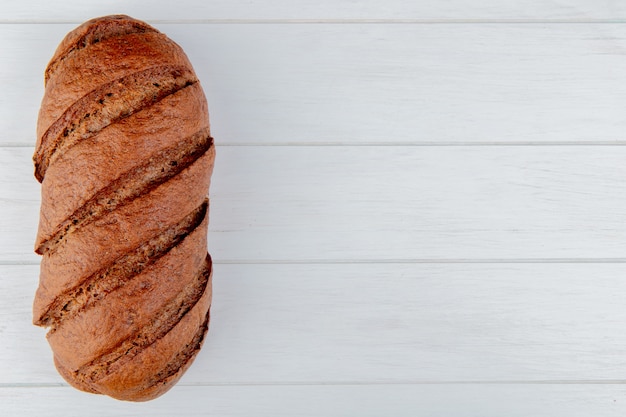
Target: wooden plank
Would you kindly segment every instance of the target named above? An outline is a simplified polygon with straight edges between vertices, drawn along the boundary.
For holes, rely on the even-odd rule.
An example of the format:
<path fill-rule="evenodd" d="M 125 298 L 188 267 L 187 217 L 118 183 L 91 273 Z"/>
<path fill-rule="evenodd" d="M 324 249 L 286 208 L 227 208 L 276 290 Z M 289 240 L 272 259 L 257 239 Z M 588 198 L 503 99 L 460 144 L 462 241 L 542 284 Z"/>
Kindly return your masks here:
<path fill-rule="evenodd" d="M 4 255 L 0 255 L 0 262 L 15 261 L 38 262 L 39 257 L 34 254 L 34 240 L 36 236 L 39 217 L 40 196 L 39 185 L 33 175 L 32 154 L 34 148 L 0 148 L 0 182 L 2 186 L 3 194 L 0 198 L 0 231 L 3 237 L 0 250 Z"/>
<path fill-rule="evenodd" d="M 439 417 L 457 415 L 472 417 L 499 417 L 503 415 L 514 417 L 550 417 L 557 416 L 586 417 L 594 415 L 622 417 L 626 411 L 623 386 L 608 385 L 472 385 L 434 385 L 356 386 L 245 386 L 195 387 L 177 386 L 163 397 L 149 403 L 133 403 L 114 401 L 104 397 L 81 393 L 67 387 L 33 388 L 0 388 L 0 412 L 9 416 L 45 415 L 51 417 L 114 416 L 131 416 L 144 415 L 169 417 L 174 415 L 227 417 L 266 416 L 327 417 L 378 416 L 386 415 Z"/>
<path fill-rule="evenodd" d="M 275 261 L 339 262 L 350 261 L 525 259 L 548 260 L 567 258 L 624 258 L 626 194 L 626 148 L 618 146 L 542 147 L 475 147 L 274 147 L 218 147 L 216 164 L 211 191 L 210 249 L 215 259 L 222 262 Z M 0 148 L 0 175 L 4 192 L 0 202 L 3 212 L 0 223 L 5 238 L 0 243 L 0 262 L 35 262 L 38 258 L 31 253 L 38 220 L 39 186 L 32 176 L 31 148 Z"/>
<path fill-rule="evenodd" d="M 184 0 L 174 3 L 166 1 L 140 1 L 130 2 L 115 0 L 93 5 L 87 8 L 78 0 L 63 1 L 52 4 L 43 0 L 27 0 L 19 2 L 4 2 L 0 8 L 2 21 L 65 21 L 79 22 L 95 16 L 118 13 L 125 13 L 144 19 L 170 20 L 221 19 L 285 20 L 298 19 L 418 19 L 422 20 L 433 19 L 494 19 L 499 20 L 522 19 L 625 19 L 626 9 L 622 2 L 616 1 L 570 0 L 565 3 L 554 0 L 527 0 L 523 2 L 512 0 L 484 0 L 480 2 L 470 2 L 462 0 L 452 0 L 444 2 L 408 2 L 400 0 L 369 0 L 356 2 L 345 0 L 305 0 L 241 1 L 215 0 L 208 4 L 190 0 Z"/>
<path fill-rule="evenodd" d="M 298 144 L 533 143 L 626 142 L 624 136 L 626 97 L 626 58 L 622 52 L 626 47 L 626 24 L 537 25 L 533 24 L 384 25 L 357 25 L 205 24 L 194 25 L 160 24 L 160 28 L 184 47 L 195 66 L 209 98 L 214 135 L 221 144 Z M 42 72 L 57 43 L 74 25 L 61 24 L 41 25 L 0 25 L 0 62 L 0 83 L 18 87 L 5 90 L 0 106 L 0 130 L 4 131 L 0 144 L 33 144 L 36 116 L 43 91 Z"/>
<path fill-rule="evenodd" d="M 194 385 L 219 384 L 303 384 L 488 383 L 585 383 L 622 380 L 626 369 L 626 337 L 623 331 L 626 313 L 623 300 L 626 296 L 622 264 L 434 264 L 232 265 L 216 264 L 214 272 L 214 299 L 210 332 L 204 347 L 182 382 Z M 4 386 L 26 384 L 53 384 L 63 382 L 54 369 L 44 330 L 31 325 L 31 304 L 37 281 L 37 266 L 0 266 L 0 293 L 5 301 L 0 304 L 0 384 Z"/>

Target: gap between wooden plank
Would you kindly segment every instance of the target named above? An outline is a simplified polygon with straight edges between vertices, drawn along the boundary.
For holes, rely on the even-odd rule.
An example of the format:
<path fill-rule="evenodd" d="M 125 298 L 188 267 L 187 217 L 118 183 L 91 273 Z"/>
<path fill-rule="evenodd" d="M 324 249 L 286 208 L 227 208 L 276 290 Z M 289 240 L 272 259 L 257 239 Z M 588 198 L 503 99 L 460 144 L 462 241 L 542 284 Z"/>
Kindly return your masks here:
<path fill-rule="evenodd" d="M 423 24 L 507 24 L 620 24 L 626 23 L 626 19 L 590 19 L 586 18 L 542 19 L 430 19 L 361 19 L 357 18 L 353 19 L 218 19 L 145 19 L 150 24 L 408 24 L 412 25 Z M 84 20 L 70 19 L 66 20 L 28 19 L 0 19 L 0 24 L 81 24 Z"/>
<path fill-rule="evenodd" d="M 526 141 L 497 142 L 493 141 L 471 142 L 366 142 L 354 142 L 350 143 L 342 142 L 325 141 L 317 142 L 274 142 L 258 143 L 252 142 L 216 143 L 216 147 L 251 147 L 255 146 L 286 147 L 294 146 L 307 147 L 348 147 L 352 146 L 357 147 L 482 147 L 496 147 L 505 146 L 509 147 L 544 146 L 626 146 L 626 141 L 615 140 L 617 141 L 584 142 L 582 141 L 556 141 L 548 142 Z M 16 147 L 23 147 L 21 144 Z"/>
<path fill-rule="evenodd" d="M 470 380 L 466 381 L 374 381 L 370 382 L 366 381 L 340 381 L 326 382 L 322 381 L 314 382 L 290 381 L 272 382 L 253 382 L 213 383 L 178 383 L 177 386 L 196 387 L 236 387 L 259 386 L 400 386 L 423 385 L 626 385 L 626 380 L 513 380 L 479 380 L 473 381 Z M 7 388 L 52 388 L 65 387 L 70 388 L 70 385 L 66 383 L 0 383 L 0 389 Z"/>
<path fill-rule="evenodd" d="M 543 147 L 566 146 L 585 146 L 589 147 L 626 146 L 626 141 L 617 140 L 615 141 L 601 141 L 597 142 L 575 141 L 554 141 L 548 142 L 526 141 L 497 142 L 493 141 L 471 142 L 359 142 L 335 142 L 331 141 L 309 142 L 266 142 L 262 143 L 250 142 L 224 142 L 215 144 L 216 148 L 225 147 Z M 33 144 L 26 142 L 20 142 L 0 144 L 0 148 L 33 148 Z"/>
<path fill-rule="evenodd" d="M 329 265 L 362 264 L 619 264 L 626 263 L 626 258 L 538 258 L 518 259 L 511 258 L 507 259 L 317 259 L 319 260 L 297 259 L 257 260 L 243 260 L 213 259 L 213 264 L 232 265 Z M 22 261 L 0 260 L 0 266 L 40 265 L 40 261 Z"/>
<path fill-rule="evenodd" d="M 597 415 L 623 417 L 625 409 L 621 387 L 579 386 L 403 386 L 311 387 L 290 386 L 286 387 L 182 387 L 176 388 L 162 398 L 152 402 L 136 404 L 114 401 L 106 397 L 82 394 L 70 389 L 63 388 L 35 390 L 7 389 L 1 391 L 5 415 L 45 415 L 53 417 L 66 417 L 90 415 L 161 416 L 184 415 L 197 417 L 211 415 L 227 417 L 254 416 L 262 417 L 291 416 L 311 417 L 324 416 L 346 417 L 355 415 L 364 416 L 462 416 L 499 417 L 504 415 L 514 417 L 593 416 Z"/>

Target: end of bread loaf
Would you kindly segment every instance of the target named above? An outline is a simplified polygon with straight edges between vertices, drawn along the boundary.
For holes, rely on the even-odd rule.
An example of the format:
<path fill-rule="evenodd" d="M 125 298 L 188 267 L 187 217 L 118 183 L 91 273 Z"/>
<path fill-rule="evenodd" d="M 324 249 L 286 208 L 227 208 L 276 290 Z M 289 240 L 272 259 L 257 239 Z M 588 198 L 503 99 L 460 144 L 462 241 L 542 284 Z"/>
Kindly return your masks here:
<path fill-rule="evenodd" d="M 131 401 L 148 401 L 165 393 L 177 382 L 191 365 L 202 346 L 209 326 L 210 308 L 212 293 L 212 270 L 210 257 L 207 256 L 204 266 L 198 274 L 197 279 L 200 285 L 184 293 L 170 304 L 170 310 L 153 322 L 145 332 L 128 339 L 105 354 L 75 370 L 58 356 L 54 356 L 55 366 L 66 381 L 76 388 L 89 393 L 104 394 L 120 400 Z M 175 304 L 175 314 L 171 314 Z"/>
<path fill-rule="evenodd" d="M 78 390 L 128 401 L 148 401 L 168 391 L 188 369 L 201 348 L 208 330 L 212 292 L 212 263 L 207 251 L 208 193 L 216 150 L 211 136 L 206 100 L 191 64 L 179 46 L 150 25 L 122 14 L 91 19 L 70 32 L 61 42 L 45 70 L 45 92 L 38 119 L 36 149 L 33 157 L 36 179 L 42 183 L 42 206 L 35 251 L 42 256 L 39 287 L 33 305 L 33 324 L 48 328 L 47 338 L 54 353 L 54 364 L 63 378 Z"/>
<path fill-rule="evenodd" d="M 46 84 L 55 71 L 61 62 L 73 52 L 77 50 L 82 49 L 111 37 L 117 36 L 121 36 L 132 33 L 158 32 L 156 29 L 141 21 L 132 18 L 126 15 L 110 15 L 92 19 L 82 24 L 77 28 L 70 32 L 62 41 L 55 52 L 46 69 L 44 75 L 44 80 Z"/>

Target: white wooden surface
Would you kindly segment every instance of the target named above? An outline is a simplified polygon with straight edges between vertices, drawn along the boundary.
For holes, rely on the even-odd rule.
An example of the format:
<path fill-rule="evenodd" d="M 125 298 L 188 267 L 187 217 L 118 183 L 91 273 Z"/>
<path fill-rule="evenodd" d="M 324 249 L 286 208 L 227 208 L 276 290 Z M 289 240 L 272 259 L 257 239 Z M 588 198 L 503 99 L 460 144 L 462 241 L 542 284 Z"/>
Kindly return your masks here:
<path fill-rule="evenodd" d="M 293 23 L 245 24 L 162 24 L 156 25 L 185 47 L 209 96 L 214 133 L 225 145 L 272 144 L 351 144 L 515 144 L 612 143 L 624 139 L 619 134 L 624 122 L 623 109 L 626 105 L 626 35 L 623 24 L 607 23 L 524 23 L 386 24 Z M 0 137 L 1 145 L 32 145 L 33 127 L 43 89 L 41 73 L 61 37 L 77 25 L 73 24 L 0 24 L 0 38 L 9 40 L 0 46 L 0 81 L 21 86 L 4 92 L 0 110 L 9 117 L 0 119 L 0 129 L 12 134 Z"/>
<path fill-rule="evenodd" d="M 618 0 L 526 1 L 311 1 L 121 1 L 101 2 L 28 0 L 0 4 L 0 282 L 0 416 L 175 416 L 592 416 L 623 416 L 626 412 L 626 221 L 626 5 Z M 209 98 L 212 126 L 218 145 L 213 185 L 209 244 L 215 261 L 215 297 L 209 338 L 191 370 L 171 392 L 148 404 L 124 403 L 71 390 L 55 372 L 43 330 L 31 326 L 30 309 L 38 277 L 38 260 L 32 249 L 39 208 L 39 188 L 31 173 L 35 120 L 43 89 L 43 69 L 63 34 L 87 18 L 110 13 L 126 13 L 153 23 L 184 47 L 195 66 Z"/>

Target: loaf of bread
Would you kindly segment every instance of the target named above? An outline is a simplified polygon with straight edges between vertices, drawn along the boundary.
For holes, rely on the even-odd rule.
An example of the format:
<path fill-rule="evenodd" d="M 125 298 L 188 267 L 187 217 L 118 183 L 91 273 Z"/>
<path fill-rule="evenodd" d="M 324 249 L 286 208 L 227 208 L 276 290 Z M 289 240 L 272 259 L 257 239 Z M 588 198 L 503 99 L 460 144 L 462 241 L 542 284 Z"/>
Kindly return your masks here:
<path fill-rule="evenodd" d="M 200 349 L 208 328 L 211 295 L 211 260 L 207 252 L 208 192 L 215 154 L 210 132 L 206 99 L 189 60 L 180 47 L 151 26 L 127 16 L 117 15 L 90 20 L 66 35 L 45 70 L 45 92 L 39 113 L 34 161 L 36 179 L 42 183 L 42 202 L 35 251 L 42 256 L 39 285 L 34 302 L 34 324 L 50 328 L 47 335 L 58 371 L 72 386 L 88 392 L 103 394 L 122 400 L 145 401 L 163 394 L 182 376 Z"/>

